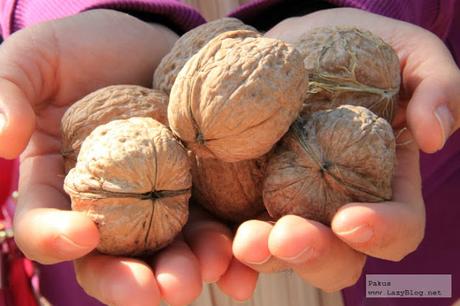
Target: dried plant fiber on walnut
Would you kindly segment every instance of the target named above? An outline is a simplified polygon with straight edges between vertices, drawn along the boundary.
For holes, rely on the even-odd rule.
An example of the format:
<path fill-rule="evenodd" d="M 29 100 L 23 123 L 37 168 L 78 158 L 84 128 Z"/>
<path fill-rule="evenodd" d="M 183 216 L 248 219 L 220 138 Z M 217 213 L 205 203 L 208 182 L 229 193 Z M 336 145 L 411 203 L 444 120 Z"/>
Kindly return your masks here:
<path fill-rule="evenodd" d="M 71 170 L 65 179 L 64 188 L 71 198 L 73 210 L 83 211 L 97 224 L 100 234 L 100 243 L 97 248 L 102 253 L 114 255 L 143 255 L 148 254 L 166 245 L 180 232 L 188 217 L 188 202 L 191 192 L 191 182 L 190 163 L 185 149 L 165 126 L 150 118 L 135 118 L 116 120 L 96 128 L 83 142 L 76 167 Z"/>
<path fill-rule="evenodd" d="M 287 214 L 293 214 L 329 224 L 337 210 L 343 205 L 350 202 L 378 202 L 392 199 L 392 190 L 391 185 L 395 161 L 395 140 L 392 129 L 388 122 L 363 107 L 346 105 L 335 109 L 317 112 L 303 120 L 296 121 L 269 159 L 263 193 L 264 203 L 271 216 L 277 219 Z"/>
<path fill-rule="evenodd" d="M 241 222 L 254 217 L 261 213 L 264 209 L 262 197 L 262 188 L 265 175 L 266 162 L 267 160 L 265 156 L 255 160 L 249 160 L 232 163 L 228 163 L 214 159 L 209 159 L 197 157 L 192 154 L 192 175 L 193 181 L 192 198 L 194 202 L 202 206 L 216 216 L 227 221 L 236 222 Z"/>
<path fill-rule="evenodd" d="M 64 158 L 66 174 L 75 165 L 81 144 L 94 128 L 113 120 L 134 117 L 150 117 L 164 124 L 167 124 L 167 111 L 168 97 L 163 93 L 159 91 L 133 85 L 115 85 L 100 89 L 84 97 L 68 108 L 61 121 L 62 147 L 62 154 Z"/>
<path fill-rule="evenodd" d="M 224 33 L 216 37 L 191 58 L 180 72 L 172 89 L 168 109 L 168 121 L 173 132 L 197 155 L 204 158 L 213 158 L 228 162 L 235 162 L 257 158 L 267 153 L 284 134 L 298 115 L 302 107 L 304 94 L 307 87 L 307 75 L 302 62 L 302 58 L 296 49 L 288 44 L 278 40 L 261 37 L 258 33 L 250 31 L 234 31 Z"/>
<path fill-rule="evenodd" d="M 246 25 L 236 18 L 231 18 L 227 17 L 206 23 L 195 28 L 186 33 L 178 39 L 169 53 L 164 57 L 155 71 L 153 79 L 153 88 L 155 88 L 163 91 L 169 95 L 172 87 L 179 72 L 188 60 L 202 48 L 207 43 L 216 36 L 227 31 L 242 30 L 248 30 L 257 31 L 253 27 Z"/>
<path fill-rule="evenodd" d="M 400 84 L 400 66 L 398 57 L 392 47 L 370 32 L 350 27 L 332 27 L 330 28 L 317 28 L 301 37 L 296 44 L 297 49 L 305 56 L 304 63 L 309 73 L 309 85 L 303 113 L 308 114 L 316 111 L 334 108 L 344 104 L 364 106 L 391 123 L 397 107 Z"/>

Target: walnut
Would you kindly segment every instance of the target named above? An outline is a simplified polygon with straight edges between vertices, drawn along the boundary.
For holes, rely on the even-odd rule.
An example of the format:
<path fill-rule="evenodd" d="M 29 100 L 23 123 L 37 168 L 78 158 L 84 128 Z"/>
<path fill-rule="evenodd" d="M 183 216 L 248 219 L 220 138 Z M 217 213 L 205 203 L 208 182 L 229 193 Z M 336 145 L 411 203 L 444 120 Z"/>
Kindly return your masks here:
<path fill-rule="evenodd" d="M 222 33 L 235 30 L 249 30 L 256 31 L 253 27 L 246 25 L 236 18 L 231 18 L 227 17 L 206 23 L 186 33 L 177 40 L 174 46 L 171 50 L 162 60 L 154 73 L 153 82 L 153 88 L 161 90 L 165 92 L 169 95 L 175 80 L 179 72 L 188 60 L 213 38 Z"/>
<path fill-rule="evenodd" d="M 167 111 L 168 97 L 163 93 L 159 91 L 133 85 L 115 85 L 100 89 L 84 97 L 70 106 L 64 115 L 61 122 L 62 146 L 62 154 L 64 158 L 66 174 L 75 165 L 80 148 L 83 141 L 95 127 L 116 119 L 123 119 L 137 116 L 142 117 L 150 117 L 164 124 L 167 124 Z"/>
<path fill-rule="evenodd" d="M 290 130 L 283 138 L 280 145 L 269 159 L 263 193 L 264 204 L 271 216 L 277 219 L 286 214 L 293 214 L 328 224 L 339 207 L 350 202 L 376 202 L 390 200 L 392 196 L 391 185 L 395 160 L 395 140 L 392 129 L 388 122 L 363 107 L 346 105 L 338 108 L 314 113 L 304 120 L 300 119 L 293 124 Z"/>
<path fill-rule="evenodd" d="M 250 31 L 234 31 L 221 34 L 212 40 L 188 61 L 180 72 L 172 89 L 168 109 L 168 118 L 171 130 L 199 157 L 219 159 L 226 162 L 234 162 L 257 158 L 268 152 L 272 147 L 286 132 L 301 110 L 308 77 L 302 63 L 302 57 L 292 46 L 279 40 L 261 37 L 258 33 Z"/>
<path fill-rule="evenodd" d="M 70 170 L 65 179 L 64 188 L 71 198 L 73 210 L 85 212 L 98 226 L 101 239 L 97 249 L 103 253 L 113 255 L 143 255 L 148 254 L 166 245 L 180 232 L 188 217 L 188 200 L 191 194 L 191 182 L 190 163 L 185 149 L 173 136 L 169 129 L 153 119 L 135 117 L 129 119 L 115 120 L 94 129 L 82 144 L 76 167 Z"/>
<path fill-rule="evenodd" d="M 265 175 L 266 161 L 266 155 L 256 160 L 249 160 L 232 163 L 228 163 L 214 159 L 203 159 L 192 154 L 192 177 L 193 181 L 192 200 L 205 208 L 213 214 L 225 220 L 235 222 L 241 222 L 247 220 L 256 216 L 265 210 L 262 198 L 262 188 Z"/>
<path fill-rule="evenodd" d="M 301 37 L 295 46 L 305 56 L 304 63 L 309 73 L 309 85 L 303 113 L 308 114 L 319 110 L 330 109 L 344 104 L 359 105 L 368 108 L 379 116 L 385 118 L 391 123 L 397 107 L 400 84 L 400 70 L 399 59 L 392 47 L 370 32 L 348 27 L 332 27 L 330 28 L 317 28 Z"/>

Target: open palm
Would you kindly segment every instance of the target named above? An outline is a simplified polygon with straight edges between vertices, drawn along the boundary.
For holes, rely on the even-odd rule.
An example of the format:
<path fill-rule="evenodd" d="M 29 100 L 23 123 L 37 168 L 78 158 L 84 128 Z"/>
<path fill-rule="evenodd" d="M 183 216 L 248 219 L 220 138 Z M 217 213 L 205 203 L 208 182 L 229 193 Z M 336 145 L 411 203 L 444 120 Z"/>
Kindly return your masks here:
<path fill-rule="evenodd" d="M 123 13 L 107 10 L 93 10 L 70 17 L 44 23 L 19 31 L 8 38 L 0 48 L 0 119 L 6 119 L 0 125 L 0 156 L 8 158 L 20 157 L 19 201 L 14 222 L 16 242 L 23 252 L 30 258 L 42 263 L 49 264 L 76 259 L 75 264 L 77 279 L 86 292 L 107 304 L 130 305 L 158 305 L 160 298 L 173 305 L 189 304 L 201 291 L 202 282 L 231 279 L 241 274 L 248 275 L 252 285 L 237 293 L 237 298 L 246 298 L 252 293 L 256 276 L 255 272 L 232 260 L 231 247 L 231 233 L 226 227 L 202 214 L 192 213 L 192 219 L 184 229 L 182 237 L 147 261 L 102 255 L 92 251 L 99 242 L 98 230 L 94 223 L 82 213 L 70 211 L 70 200 L 63 191 L 64 167 L 61 152 L 60 121 L 67 108 L 78 99 L 99 88 L 116 84 L 134 84 L 150 87 L 154 70 L 163 56 L 167 53 L 178 36 L 162 26 L 143 22 Z"/>
<path fill-rule="evenodd" d="M 259 272 L 273 271 L 289 267 L 305 280 L 320 288 L 331 291 L 342 289 L 355 283 L 359 278 L 367 255 L 384 259 L 398 261 L 416 249 L 424 236 L 425 214 L 419 166 L 419 148 L 426 152 L 433 152 L 442 148 L 446 140 L 460 125 L 460 73 L 451 55 L 440 39 L 430 32 L 411 24 L 376 15 L 355 9 L 341 8 L 316 12 L 302 17 L 286 19 L 265 34 L 270 37 L 295 42 L 305 33 L 318 26 L 350 25 L 369 30 L 381 37 L 395 49 L 401 62 L 402 84 L 400 107 L 392 124 L 397 129 L 408 128 L 397 140 L 397 167 L 393 182 L 393 201 L 378 203 L 350 203 L 342 207 L 334 217 L 330 228 L 314 221 L 294 216 L 285 216 L 273 224 L 256 220 L 251 220 L 241 225 L 234 239 L 233 250 L 238 259 Z"/>
<path fill-rule="evenodd" d="M 458 86 L 460 79 L 460 72 L 449 51 L 441 40 L 431 32 L 411 24 L 355 9 L 341 8 L 316 12 L 303 17 L 288 19 L 274 27 L 266 35 L 291 42 L 295 42 L 301 36 L 310 29 L 322 26 L 350 25 L 366 29 L 379 36 L 394 48 L 399 58 L 401 67 L 402 81 L 400 108 L 392 126 L 399 127 L 407 125 L 414 135 L 416 141 L 421 150 L 430 153 L 440 150 L 443 146 L 447 137 L 460 127 L 460 90 Z"/>

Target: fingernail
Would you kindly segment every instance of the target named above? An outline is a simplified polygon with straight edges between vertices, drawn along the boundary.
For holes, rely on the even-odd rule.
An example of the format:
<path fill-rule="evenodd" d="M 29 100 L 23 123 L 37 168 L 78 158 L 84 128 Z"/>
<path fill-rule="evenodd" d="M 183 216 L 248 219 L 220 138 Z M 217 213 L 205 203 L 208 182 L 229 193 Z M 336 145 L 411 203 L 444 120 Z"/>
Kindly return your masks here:
<path fill-rule="evenodd" d="M 269 256 L 263 259 L 258 261 L 256 260 L 247 260 L 245 261 L 249 264 L 257 265 L 261 265 L 269 261 L 271 257 L 271 255 L 269 255 Z"/>
<path fill-rule="evenodd" d="M 449 136 L 454 124 L 454 119 L 452 115 L 447 106 L 447 105 L 444 104 L 439 106 L 435 109 L 434 114 L 441 128 L 442 136 L 442 143 L 440 147 L 440 149 L 443 147 L 446 141 Z"/>
<path fill-rule="evenodd" d="M 312 248 L 312 247 L 308 246 L 298 254 L 291 257 L 278 257 L 281 259 L 289 263 L 297 264 L 304 263 L 309 260 L 316 257 L 317 255 L 316 251 Z"/>
<path fill-rule="evenodd" d="M 6 115 L 4 113 L 0 112 L 0 134 L 3 131 L 6 126 L 7 118 L 6 120 Z"/>
<path fill-rule="evenodd" d="M 372 228 L 367 225 L 361 225 L 348 230 L 340 231 L 336 232 L 336 234 L 345 240 L 352 243 L 363 243 L 369 241 L 372 237 L 374 233 L 372 229 Z"/>

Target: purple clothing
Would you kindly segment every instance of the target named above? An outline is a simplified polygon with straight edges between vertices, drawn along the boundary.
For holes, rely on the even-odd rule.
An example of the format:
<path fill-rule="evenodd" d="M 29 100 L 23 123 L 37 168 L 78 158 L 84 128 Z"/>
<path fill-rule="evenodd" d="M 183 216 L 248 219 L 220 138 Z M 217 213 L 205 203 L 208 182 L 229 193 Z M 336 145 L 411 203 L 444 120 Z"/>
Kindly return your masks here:
<path fill-rule="evenodd" d="M 458 299 L 460 295 L 460 265 L 458 261 L 460 257 L 460 236 L 452 233 L 460 233 L 460 207 L 458 202 L 460 197 L 460 130 L 450 138 L 443 150 L 434 154 L 421 154 L 421 169 L 423 181 L 423 192 L 427 213 L 426 237 L 416 252 L 397 263 L 369 258 L 363 273 L 382 274 L 452 274 L 452 295 Z M 448 46 L 456 61 L 460 62 L 460 0 L 330 0 L 326 1 L 312 0 L 297 1 L 293 0 L 256 0 L 239 8 L 230 15 L 241 19 L 245 22 L 259 28 L 274 26 L 274 22 L 300 13 L 333 6 L 355 7 L 378 14 L 406 21 L 423 27 L 439 36 Z M 189 6 L 170 0 L 6 0 L 0 0 L 1 17 L 0 22 L 3 37 L 7 37 L 16 30 L 43 21 L 71 15 L 83 11 L 96 8 L 105 8 L 150 14 L 155 21 L 157 17 L 180 34 L 204 22 L 203 18 Z M 71 270 L 71 264 L 67 263 L 43 268 L 42 276 L 43 291 L 55 306 L 100 305 L 97 301 L 86 296 L 77 285 Z M 345 305 L 350 306 L 366 305 L 373 306 L 430 305 L 445 306 L 453 304 L 456 299 L 418 299 L 366 299 L 364 293 L 364 277 L 356 285 L 344 290 Z"/>
<path fill-rule="evenodd" d="M 80 12 L 98 8 L 104 8 L 125 11 L 144 13 L 148 13 L 157 18 L 160 17 L 166 19 L 167 24 L 172 26 L 180 32 L 185 32 L 205 22 L 204 18 L 196 11 L 189 6 L 176 1 L 164 0 L 74 0 L 0 0 L 1 17 L 0 22 L 3 37 L 6 38 L 12 33 L 22 28 L 44 21 L 59 18 L 76 14 Z"/>

